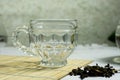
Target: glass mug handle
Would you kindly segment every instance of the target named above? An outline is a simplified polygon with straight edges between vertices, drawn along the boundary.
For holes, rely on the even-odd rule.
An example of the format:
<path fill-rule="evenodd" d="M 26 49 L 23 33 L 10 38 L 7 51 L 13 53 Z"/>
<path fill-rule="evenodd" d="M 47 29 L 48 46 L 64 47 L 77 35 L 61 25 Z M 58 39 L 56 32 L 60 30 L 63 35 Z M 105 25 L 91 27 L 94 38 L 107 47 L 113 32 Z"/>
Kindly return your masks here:
<path fill-rule="evenodd" d="M 18 38 L 19 34 L 20 33 L 24 33 L 28 35 L 29 35 L 28 27 L 27 26 L 23 26 L 23 27 L 16 28 L 16 30 L 12 33 L 13 41 L 13 45 L 14 45 L 22 51 L 32 56 L 35 55 L 30 48 L 31 47 L 28 47 L 21 43 Z"/>

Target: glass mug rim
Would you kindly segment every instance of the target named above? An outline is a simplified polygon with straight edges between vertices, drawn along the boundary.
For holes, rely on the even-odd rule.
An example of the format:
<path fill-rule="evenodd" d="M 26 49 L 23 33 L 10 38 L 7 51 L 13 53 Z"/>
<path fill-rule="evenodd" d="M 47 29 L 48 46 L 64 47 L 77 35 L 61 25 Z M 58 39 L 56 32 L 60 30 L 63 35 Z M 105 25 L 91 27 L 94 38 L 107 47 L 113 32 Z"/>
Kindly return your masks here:
<path fill-rule="evenodd" d="M 45 23 L 50 22 L 48 23 L 53 23 L 57 22 L 62 23 L 67 23 L 73 26 L 71 27 L 73 28 L 77 28 L 77 19 L 33 19 L 29 21 L 31 27 L 33 27 L 34 24 L 39 23 L 43 23 L 41 22 Z"/>

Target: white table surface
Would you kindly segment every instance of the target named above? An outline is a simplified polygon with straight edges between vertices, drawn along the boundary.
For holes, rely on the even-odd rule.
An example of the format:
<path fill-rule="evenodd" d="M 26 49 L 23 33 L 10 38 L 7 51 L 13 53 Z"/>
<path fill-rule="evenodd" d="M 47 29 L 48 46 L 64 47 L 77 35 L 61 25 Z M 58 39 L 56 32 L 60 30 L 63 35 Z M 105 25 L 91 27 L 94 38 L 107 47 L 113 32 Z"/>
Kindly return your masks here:
<path fill-rule="evenodd" d="M 70 56 L 69 58 L 72 59 L 86 59 L 93 60 L 93 62 L 89 64 L 91 65 L 95 65 L 97 63 L 101 66 L 103 66 L 107 64 L 108 63 L 110 63 L 110 65 L 117 69 L 120 69 L 120 63 L 115 63 L 114 61 L 115 57 L 116 57 L 120 56 L 120 49 L 116 47 L 112 47 L 104 44 L 103 45 L 93 44 L 91 45 L 78 45 Z M 0 54 L 9 55 L 27 55 L 23 53 L 21 52 L 23 51 L 20 51 L 14 47 L 5 47 L 5 43 L 0 43 Z M 116 74 L 109 78 L 99 77 L 90 77 L 83 79 L 86 80 L 120 80 L 120 73 L 116 73 Z M 69 75 L 65 77 L 60 80 L 80 80 L 79 76 L 69 76 Z"/>

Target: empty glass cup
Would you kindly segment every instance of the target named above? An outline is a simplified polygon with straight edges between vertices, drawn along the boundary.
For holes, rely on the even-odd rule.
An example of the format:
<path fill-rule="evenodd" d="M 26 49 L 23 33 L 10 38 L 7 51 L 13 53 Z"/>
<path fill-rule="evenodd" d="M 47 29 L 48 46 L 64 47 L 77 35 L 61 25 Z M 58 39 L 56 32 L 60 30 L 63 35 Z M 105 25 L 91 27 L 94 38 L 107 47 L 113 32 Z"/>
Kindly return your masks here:
<path fill-rule="evenodd" d="M 117 47 L 120 49 L 120 25 L 119 23 L 116 29 L 115 36 L 115 38 Z M 120 63 L 120 56 L 119 56 L 115 58 L 114 57 L 114 62 L 119 63 Z"/>
<path fill-rule="evenodd" d="M 77 43 L 76 44 L 76 40 L 77 36 L 76 37 L 77 29 L 77 24 L 76 20 L 62 19 L 60 20 L 31 20 L 30 22 L 30 26 L 25 26 L 17 28 L 13 33 L 13 41 L 14 45 L 20 49 L 24 52 L 31 55 L 39 56 L 41 60 L 40 63 L 41 66 L 46 67 L 61 67 L 66 65 L 67 63 L 67 59 L 70 54 L 71 54 L 75 47 Z M 22 32 L 23 35 L 27 35 L 27 37 L 22 38 L 24 37 L 19 37 L 19 33 L 20 35 Z M 22 43 L 23 40 L 27 40 L 26 43 Z"/>

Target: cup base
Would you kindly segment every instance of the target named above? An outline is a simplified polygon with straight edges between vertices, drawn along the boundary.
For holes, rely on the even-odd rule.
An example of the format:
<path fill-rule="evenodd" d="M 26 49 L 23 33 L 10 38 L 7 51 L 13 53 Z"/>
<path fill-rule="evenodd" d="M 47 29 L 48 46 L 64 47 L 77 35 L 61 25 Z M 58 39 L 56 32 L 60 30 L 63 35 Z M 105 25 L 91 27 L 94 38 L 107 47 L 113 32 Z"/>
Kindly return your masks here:
<path fill-rule="evenodd" d="M 65 66 L 67 64 L 67 60 L 61 61 L 47 61 L 41 60 L 40 65 L 40 66 L 45 67 L 56 68 Z"/>
<path fill-rule="evenodd" d="M 120 63 L 120 57 L 117 57 L 112 60 L 116 63 Z"/>

